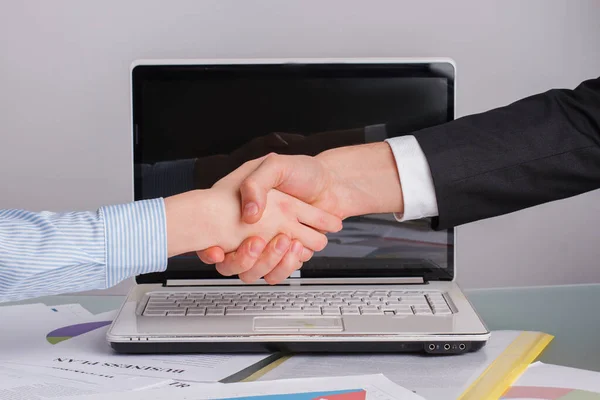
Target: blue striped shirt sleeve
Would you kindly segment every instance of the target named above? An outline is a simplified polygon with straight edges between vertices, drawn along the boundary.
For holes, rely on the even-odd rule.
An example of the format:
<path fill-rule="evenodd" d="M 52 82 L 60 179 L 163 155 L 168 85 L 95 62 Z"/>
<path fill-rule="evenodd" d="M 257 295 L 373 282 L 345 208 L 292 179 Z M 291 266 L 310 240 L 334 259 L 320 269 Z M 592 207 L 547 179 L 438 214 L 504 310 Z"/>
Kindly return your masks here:
<path fill-rule="evenodd" d="M 105 207 L 95 212 L 82 212 L 60 213 L 42 212 L 38 213 L 14 209 L 0 210 L 0 301 L 15 301 L 34 297 L 110 287 L 134 275 L 165 270 L 167 263 L 166 219 L 163 198 Z"/>

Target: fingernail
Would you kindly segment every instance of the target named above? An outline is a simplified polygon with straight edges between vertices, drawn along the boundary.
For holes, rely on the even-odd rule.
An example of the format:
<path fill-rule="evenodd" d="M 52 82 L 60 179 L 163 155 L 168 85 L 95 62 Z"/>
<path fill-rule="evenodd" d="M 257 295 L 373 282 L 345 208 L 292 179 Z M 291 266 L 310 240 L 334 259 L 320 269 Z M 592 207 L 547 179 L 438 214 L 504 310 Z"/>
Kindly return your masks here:
<path fill-rule="evenodd" d="M 258 212 L 258 206 L 256 203 L 252 202 L 249 203 L 244 206 L 244 214 L 248 216 L 252 216 L 257 214 Z"/>
<path fill-rule="evenodd" d="M 303 247 L 301 243 L 297 242 L 293 242 L 295 243 L 292 246 L 292 252 L 297 255 L 301 255 L 301 251 L 302 252 L 304 247 Z"/>
<path fill-rule="evenodd" d="M 249 251 L 250 255 L 256 258 L 257 257 L 260 255 L 263 250 L 263 246 L 264 247 L 262 243 L 258 241 L 253 241 L 255 242 L 252 242 Z"/>
<path fill-rule="evenodd" d="M 310 258 L 310 250 L 309 250 L 305 248 L 303 248 L 301 257 L 305 260 L 305 259 Z"/>
<path fill-rule="evenodd" d="M 283 253 L 288 250 L 289 246 L 289 240 L 285 235 L 277 240 L 275 247 L 276 249 L 280 254 Z"/>

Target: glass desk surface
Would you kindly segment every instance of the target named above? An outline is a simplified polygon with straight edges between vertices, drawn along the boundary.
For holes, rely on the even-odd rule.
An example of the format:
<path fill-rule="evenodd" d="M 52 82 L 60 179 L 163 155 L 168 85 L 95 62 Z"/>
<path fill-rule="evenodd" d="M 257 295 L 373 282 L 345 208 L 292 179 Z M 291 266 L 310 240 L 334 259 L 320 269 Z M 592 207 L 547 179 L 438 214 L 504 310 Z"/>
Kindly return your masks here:
<path fill-rule="evenodd" d="M 465 290 L 468 297 L 487 325 L 490 330 L 521 330 L 542 331 L 556 336 L 539 359 L 543 362 L 600 371 L 600 283 L 591 285 L 581 285 Z M 94 314 L 118 308 L 123 300 L 124 296 L 92 296 L 72 295 L 62 296 L 44 297 L 17 303 L 7 303 L 3 305 L 41 302 L 50 305 L 78 303 Z"/>

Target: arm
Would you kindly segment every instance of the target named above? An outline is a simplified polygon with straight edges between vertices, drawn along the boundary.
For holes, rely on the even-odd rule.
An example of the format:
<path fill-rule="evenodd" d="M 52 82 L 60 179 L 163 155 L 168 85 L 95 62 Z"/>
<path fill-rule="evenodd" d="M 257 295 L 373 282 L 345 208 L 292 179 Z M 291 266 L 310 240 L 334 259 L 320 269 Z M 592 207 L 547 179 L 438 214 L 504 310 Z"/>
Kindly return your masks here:
<path fill-rule="evenodd" d="M 51 213 L 47 212 L 37 213 L 20 210 L 0 210 L 0 301 L 13 301 L 39 296 L 86 290 L 107 288 L 133 275 L 165 269 L 168 250 L 165 230 L 166 218 L 163 201 L 158 199 L 117 206 L 104 207 L 95 212 Z"/>
<path fill-rule="evenodd" d="M 388 161 L 377 166 L 380 175 L 369 169 L 377 164 L 369 163 L 368 146 L 330 150 L 321 154 L 322 167 L 333 168 L 333 176 L 357 179 L 357 185 L 330 185 L 334 193 L 328 196 L 335 197 L 338 192 L 348 200 L 346 204 L 334 203 L 342 215 L 356 215 L 362 213 L 395 211 L 400 218 L 408 219 L 440 215 L 434 221 L 434 228 L 442 229 L 468 222 L 499 215 L 538 204 L 579 194 L 600 187 L 600 79 L 585 81 L 576 90 L 554 90 L 524 99 L 505 107 L 460 119 L 446 124 L 419 130 L 413 135 L 387 139 L 395 156 L 396 166 Z M 247 207 L 244 219 L 250 223 L 259 218 L 262 205 L 261 192 L 274 185 L 308 201 L 320 200 L 326 191 L 314 192 L 320 186 L 300 185 L 305 171 L 319 171 L 304 169 L 304 163 L 280 159 L 251 175 L 242 186 L 242 197 Z M 256 264 L 269 275 L 283 280 L 289 270 L 285 265 L 261 261 L 268 255 L 252 256 L 244 252 L 237 259 L 246 259 L 244 266 Z M 219 268 L 249 274 L 248 269 L 214 248 L 215 252 L 203 256 L 221 263 Z M 386 124 L 388 137 L 406 134 L 406 124 Z M 380 207 L 370 207 L 369 193 L 381 195 Z M 397 210 L 390 210 L 388 201 L 399 192 L 400 202 L 396 201 Z M 392 180 L 390 170 L 396 168 L 402 185 Z M 364 175 L 358 172 L 357 166 L 363 167 Z"/>
<path fill-rule="evenodd" d="M 419 131 L 414 134 L 427 159 L 436 191 L 428 196 L 437 198 L 439 217 L 434 220 L 435 228 L 442 229 L 486 218 L 497 216 L 544 203 L 569 197 L 599 188 L 600 184 L 600 78 L 585 81 L 574 90 L 552 90 L 520 100 L 510 105 L 479 114 L 464 117 L 449 123 Z"/>
<path fill-rule="evenodd" d="M 280 232 L 303 243 L 313 250 L 322 250 L 328 241 L 322 232 L 338 231 L 341 227 L 341 220 L 276 190 L 269 193 L 267 206 L 263 218 L 259 223 L 251 225 L 241 222 L 238 188 L 240 179 L 234 173 L 217 183 L 213 189 L 192 191 L 162 199 L 145 200 L 123 205 L 104 207 L 95 212 L 52 213 L 48 212 L 35 213 L 23 210 L 0 210 L 0 301 L 13 301 L 40 296 L 110 287 L 129 277 L 145 273 L 163 271 L 166 267 L 168 257 L 217 246 L 231 252 L 237 248 L 246 237 L 254 236 L 270 242 Z"/>

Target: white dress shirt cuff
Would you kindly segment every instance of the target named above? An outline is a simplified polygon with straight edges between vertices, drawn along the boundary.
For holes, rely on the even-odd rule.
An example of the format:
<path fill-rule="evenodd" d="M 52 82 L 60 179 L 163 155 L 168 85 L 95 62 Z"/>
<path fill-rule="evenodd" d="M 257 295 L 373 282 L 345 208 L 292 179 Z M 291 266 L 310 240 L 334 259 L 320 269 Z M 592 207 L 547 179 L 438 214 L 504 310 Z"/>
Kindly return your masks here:
<path fill-rule="evenodd" d="M 418 142 L 414 136 L 408 135 L 387 139 L 386 141 L 390 146 L 394 155 L 397 166 L 403 194 L 404 214 L 394 213 L 395 218 L 400 222 L 405 221 L 437 216 L 438 214 L 437 201 L 432 177 L 427 160 Z"/>

